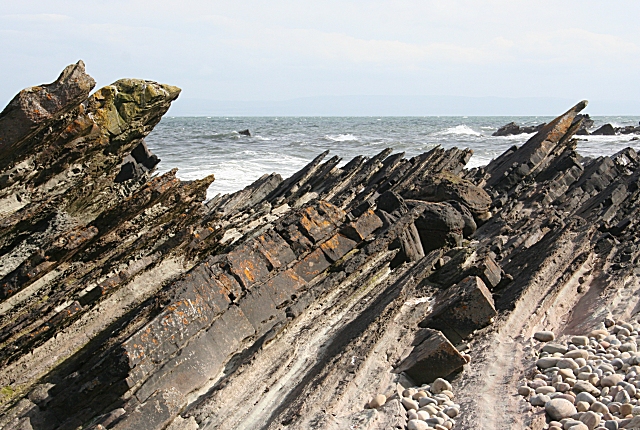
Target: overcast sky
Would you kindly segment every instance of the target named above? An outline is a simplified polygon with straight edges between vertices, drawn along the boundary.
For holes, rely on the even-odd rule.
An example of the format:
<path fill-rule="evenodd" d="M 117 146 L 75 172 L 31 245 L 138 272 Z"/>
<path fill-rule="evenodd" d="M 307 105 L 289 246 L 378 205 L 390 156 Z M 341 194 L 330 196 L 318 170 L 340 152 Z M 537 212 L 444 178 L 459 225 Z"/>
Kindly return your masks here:
<path fill-rule="evenodd" d="M 613 100 L 640 101 L 640 0 L 582 1 L 443 1 L 283 1 L 201 0 L 105 1 L 2 0 L 0 11 L 0 101 L 4 106 L 19 89 L 55 79 L 64 66 L 82 59 L 100 87 L 122 77 L 139 77 L 177 85 L 183 89 L 182 98 L 241 101 L 246 100 L 281 100 L 313 96 L 371 95 L 431 95 L 515 97 L 554 97 L 566 99 Z"/>

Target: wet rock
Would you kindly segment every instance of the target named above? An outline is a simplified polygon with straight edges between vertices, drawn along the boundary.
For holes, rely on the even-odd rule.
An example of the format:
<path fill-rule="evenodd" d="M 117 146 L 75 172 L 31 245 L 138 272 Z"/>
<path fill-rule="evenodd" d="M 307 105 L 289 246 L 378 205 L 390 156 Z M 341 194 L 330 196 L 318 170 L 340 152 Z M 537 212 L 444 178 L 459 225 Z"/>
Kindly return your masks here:
<path fill-rule="evenodd" d="M 590 133 L 593 135 L 615 135 L 616 133 L 614 127 L 610 124 L 606 124 Z"/>
<path fill-rule="evenodd" d="M 536 126 L 518 126 L 515 122 L 511 122 L 501 127 L 495 132 L 491 136 L 505 136 L 516 135 L 526 133 L 531 133 L 539 131 L 545 124 L 544 123 Z"/>

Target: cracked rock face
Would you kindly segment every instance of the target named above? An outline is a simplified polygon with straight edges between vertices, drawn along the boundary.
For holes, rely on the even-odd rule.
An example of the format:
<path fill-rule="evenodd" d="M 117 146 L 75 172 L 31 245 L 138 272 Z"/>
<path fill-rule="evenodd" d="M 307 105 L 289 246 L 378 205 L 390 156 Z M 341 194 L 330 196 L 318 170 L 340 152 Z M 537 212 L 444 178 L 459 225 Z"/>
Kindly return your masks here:
<path fill-rule="evenodd" d="M 519 149 L 514 147 L 483 168 L 465 169 L 471 150 L 438 148 L 409 159 L 388 149 L 373 157 L 357 157 L 339 168 L 341 159 L 323 153 L 290 178 L 267 174 L 243 190 L 203 202 L 213 177 L 182 183 L 173 171 L 156 176 L 157 159 L 143 141 L 180 93 L 178 88 L 149 81 L 122 79 L 89 95 L 93 82 L 80 63 L 68 67 L 55 83 L 20 92 L 0 117 L 0 428 L 48 429 L 201 429 L 338 429 L 353 426 L 364 429 L 411 428 L 541 428 L 540 415 L 513 395 L 532 360 L 532 333 L 578 334 L 595 328 L 604 317 L 635 319 L 637 286 L 635 268 L 640 249 L 634 233 L 638 207 L 640 160 L 631 148 L 610 157 L 584 159 L 576 151 L 577 116 L 587 103 L 580 103 L 544 127 Z"/>

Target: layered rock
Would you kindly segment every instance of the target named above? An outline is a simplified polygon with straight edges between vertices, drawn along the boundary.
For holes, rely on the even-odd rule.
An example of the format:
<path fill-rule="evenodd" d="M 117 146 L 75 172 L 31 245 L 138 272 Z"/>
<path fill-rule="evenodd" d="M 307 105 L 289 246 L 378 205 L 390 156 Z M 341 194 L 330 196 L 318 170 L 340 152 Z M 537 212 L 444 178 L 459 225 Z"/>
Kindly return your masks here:
<path fill-rule="evenodd" d="M 2 410 L 1 428 L 233 429 L 242 428 L 342 428 L 356 424 L 373 430 L 407 422 L 405 395 L 392 396 L 401 383 L 406 388 L 448 378 L 456 391 L 455 424 L 461 428 L 525 428 L 537 418 L 522 411 L 518 400 L 503 394 L 516 390 L 530 331 L 542 326 L 569 331 L 586 328 L 608 311 L 618 316 L 634 312 L 634 303 L 623 300 L 636 294 L 634 266 L 640 252 L 634 235 L 640 161 L 631 148 L 610 157 L 583 159 L 575 150 L 584 101 L 545 126 L 520 148 L 514 147 L 483 168 L 465 169 L 471 150 L 437 148 L 409 159 L 388 149 L 373 157 L 358 157 L 341 166 L 339 158 L 321 154 L 289 179 L 267 174 L 242 191 L 203 202 L 212 177 L 187 183 L 177 180 L 174 171 L 154 176 L 157 161 L 143 141 L 180 92 L 177 88 L 148 81 L 121 80 L 89 96 L 90 81 L 81 63 L 65 71 L 57 83 L 42 87 L 57 101 L 42 119 L 33 118 L 32 103 L 15 100 L 41 100 L 38 90 L 21 93 L 3 113 L 0 135 L 6 140 L 0 171 L 0 310 Z M 377 411 L 362 410 L 376 393 L 389 393 Z M 413 427 L 444 412 L 436 408 L 431 416 L 410 413 Z"/>

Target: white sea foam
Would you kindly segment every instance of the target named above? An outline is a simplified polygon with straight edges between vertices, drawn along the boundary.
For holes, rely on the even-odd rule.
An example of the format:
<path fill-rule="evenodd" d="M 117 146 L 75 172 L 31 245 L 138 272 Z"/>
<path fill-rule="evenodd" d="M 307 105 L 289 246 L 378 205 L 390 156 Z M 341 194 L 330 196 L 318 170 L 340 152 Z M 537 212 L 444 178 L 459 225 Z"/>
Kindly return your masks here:
<path fill-rule="evenodd" d="M 332 141 L 336 142 L 353 141 L 357 141 L 358 139 L 357 137 L 351 134 L 341 134 L 337 135 L 326 135 L 325 138 Z"/>
<path fill-rule="evenodd" d="M 467 135 L 480 136 L 483 134 L 476 131 L 466 125 L 462 124 L 463 125 L 458 125 L 454 127 L 450 127 L 444 130 L 435 134 L 446 135 Z"/>
<path fill-rule="evenodd" d="M 342 158 L 340 165 L 344 165 L 357 155 L 372 157 L 384 147 L 393 148 L 394 153 L 401 152 L 408 158 L 430 150 L 435 146 L 450 147 L 471 147 L 475 153 L 466 167 L 483 166 L 512 146 L 524 144 L 533 134 L 498 137 L 491 136 L 492 131 L 509 122 L 532 124 L 549 120 L 545 118 L 518 117 L 506 118 L 491 117 L 447 118 L 422 117 L 418 118 L 277 118 L 245 118 L 241 128 L 236 119 L 213 118 L 175 118 L 165 117 L 146 140 L 150 148 L 161 160 L 158 172 L 163 173 L 174 167 L 179 167 L 177 176 L 184 180 L 200 179 L 213 172 L 216 179 L 209 191 L 209 198 L 218 193 L 234 192 L 248 185 L 266 173 L 278 172 L 284 179 L 297 171 L 324 150 L 330 150 L 329 157 L 336 155 Z M 578 144 L 578 152 L 586 156 L 610 155 L 628 146 L 639 149 L 640 141 L 630 141 L 635 135 L 612 136 L 576 136 L 582 139 Z M 595 119 L 599 123 L 637 124 L 640 117 L 625 117 L 621 119 L 601 117 Z M 248 140 L 233 130 L 249 128 L 257 134 Z"/>

